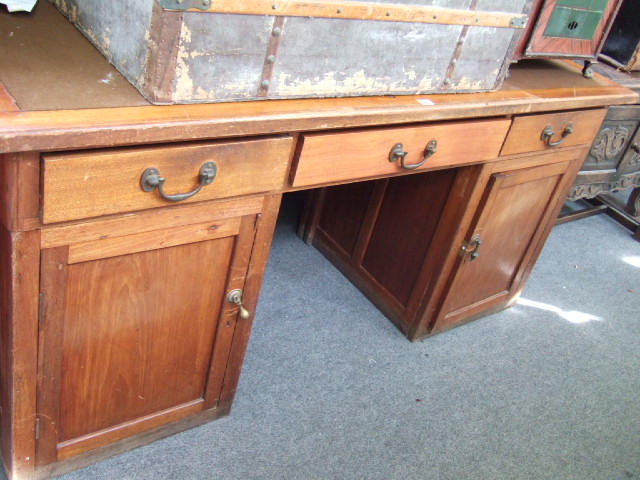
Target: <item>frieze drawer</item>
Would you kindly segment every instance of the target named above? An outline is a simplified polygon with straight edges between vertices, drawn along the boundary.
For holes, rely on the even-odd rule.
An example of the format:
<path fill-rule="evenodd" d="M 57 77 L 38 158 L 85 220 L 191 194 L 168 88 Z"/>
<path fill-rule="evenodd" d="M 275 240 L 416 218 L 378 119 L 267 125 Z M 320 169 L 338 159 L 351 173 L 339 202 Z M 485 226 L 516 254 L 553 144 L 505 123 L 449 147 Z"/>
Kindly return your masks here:
<path fill-rule="evenodd" d="M 44 224 L 172 205 L 178 202 L 193 202 L 280 190 L 284 187 L 292 142 L 291 136 L 246 141 L 137 148 L 74 153 L 43 154 L 43 172 L 42 220 Z"/>
<path fill-rule="evenodd" d="M 291 175 L 291 183 L 293 187 L 328 184 L 425 170 L 469 164 L 492 159 L 498 156 L 511 121 L 505 118 L 484 120 L 458 121 L 428 124 L 420 126 L 369 129 L 332 133 L 314 133 L 302 135 Z"/>
<path fill-rule="evenodd" d="M 591 144 L 606 114 L 606 109 L 593 109 L 588 110 L 532 115 L 515 116 L 513 123 L 501 152 L 502 156 L 507 155 L 548 150 L 554 148 Z"/>

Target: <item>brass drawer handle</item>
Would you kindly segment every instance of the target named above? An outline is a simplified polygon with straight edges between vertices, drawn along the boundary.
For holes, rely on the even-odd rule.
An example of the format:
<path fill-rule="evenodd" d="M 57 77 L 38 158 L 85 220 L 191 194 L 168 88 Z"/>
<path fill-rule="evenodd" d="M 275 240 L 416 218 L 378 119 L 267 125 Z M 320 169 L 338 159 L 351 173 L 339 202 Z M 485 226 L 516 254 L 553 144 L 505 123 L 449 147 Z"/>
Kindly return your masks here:
<path fill-rule="evenodd" d="M 551 125 L 547 125 L 543 130 L 541 136 L 541 140 L 547 145 L 551 147 L 555 147 L 560 145 L 569 135 L 573 133 L 573 123 L 568 123 L 565 127 L 562 133 L 560 140 L 553 142 L 552 143 L 551 139 L 555 134 Z"/>
<path fill-rule="evenodd" d="M 389 154 L 389 161 L 394 162 L 400 159 L 401 163 L 401 167 L 405 169 L 412 170 L 418 168 L 424 164 L 426 160 L 436 153 L 437 147 L 437 140 L 433 139 L 427 145 L 424 152 L 424 156 L 422 161 L 416 164 L 411 164 L 409 165 L 405 164 L 405 159 L 408 153 L 404 151 L 402 143 L 395 144 Z"/>
<path fill-rule="evenodd" d="M 168 195 L 164 191 L 164 184 L 166 179 L 161 177 L 159 170 L 155 167 L 147 168 L 142 175 L 141 180 L 141 188 L 146 192 L 151 192 L 157 187 L 162 198 L 169 201 L 176 202 L 185 200 L 197 194 L 203 187 L 212 183 L 216 177 L 217 171 L 217 165 L 212 161 L 203 164 L 199 173 L 199 185 L 193 191 L 185 193 Z"/>

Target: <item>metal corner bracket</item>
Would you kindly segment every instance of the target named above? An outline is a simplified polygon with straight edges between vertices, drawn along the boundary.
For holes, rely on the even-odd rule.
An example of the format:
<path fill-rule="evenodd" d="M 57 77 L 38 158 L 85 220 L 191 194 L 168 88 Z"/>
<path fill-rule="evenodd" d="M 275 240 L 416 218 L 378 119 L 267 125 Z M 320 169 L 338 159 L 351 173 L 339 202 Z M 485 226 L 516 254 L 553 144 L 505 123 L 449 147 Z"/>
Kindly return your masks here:
<path fill-rule="evenodd" d="M 520 16 L 517 16 L 512 18 L 510 22 L 510 26 L 514 28 L 524 28 L 527 23 L 528 19 L 528 15 L 524 15 Z"/>
<path fill-rule="evenodd" d="M 159 4 L 162 8 L 166 10 L 170 10 L 185 11 L 191 9 L 196 9 L 204 11 L 208 10 L 211 6 L 212 0 L 157 0 Z"/>

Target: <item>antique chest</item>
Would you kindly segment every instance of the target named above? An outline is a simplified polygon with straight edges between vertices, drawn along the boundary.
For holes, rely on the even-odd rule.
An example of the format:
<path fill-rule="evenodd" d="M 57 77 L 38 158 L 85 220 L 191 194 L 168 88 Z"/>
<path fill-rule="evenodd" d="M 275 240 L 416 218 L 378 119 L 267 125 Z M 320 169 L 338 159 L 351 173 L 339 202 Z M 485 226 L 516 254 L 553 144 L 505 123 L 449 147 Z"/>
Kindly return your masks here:
<path fill-rule="evenodd" d="M 582 73 L 587 77 L 592 76 L 591 65 L 596 62 L 605 42 L 621 4 L 621 0 L 534 0 L 529 13 L 530 19 L 520 40 L 515 50 L 514 59 L 533 58 L 562 58 L 581 59 L 585 61 L 585 67 Z"/>
<path fill-rule="evenodd" d="M 506 74 L 515 44 L 527 21 L 528 0 L 397 0 L 387 3 L 378 1 L 317 1 L 145 0 L 114 0 L 107 2 L 88 0 L 51 0 L 147 99 L 155 103 L 192 103 L 284 98 L 324 97 L 488 91 L 499 87 Z"/>

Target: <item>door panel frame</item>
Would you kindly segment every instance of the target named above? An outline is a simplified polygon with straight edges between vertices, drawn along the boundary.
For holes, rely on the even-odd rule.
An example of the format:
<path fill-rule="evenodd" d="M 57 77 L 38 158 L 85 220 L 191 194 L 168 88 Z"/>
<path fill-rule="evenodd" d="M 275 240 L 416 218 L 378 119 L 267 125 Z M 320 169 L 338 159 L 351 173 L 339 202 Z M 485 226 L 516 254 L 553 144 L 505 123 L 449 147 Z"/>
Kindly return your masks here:
<path fill-rule="evenodd" d="M 198 399 L 116 425 L 69 440 L 60 443 L 58 427 L 60 417 L 62 365 L 63 329 L 66 296 L 67 268 L 71 263 L 70 252 L 74 244 L 41 249 L 39 353 L 38 362 L 36 464 L 37 468 L 87 452 L 144 432 L 178 421 L 209 409 L 216 409 L 221 396 L 238 317 L 238 307 L 222 300 L 222 308 L 216 320 L 217 325 L 203 397 Z M 233 228 L 222 228 L 203 241 L 214 241 L 219 238 L 234 237 L 229 270 L 226 274 L 224 293 L 236 288 L 243 289 L 252 257 L 258 215 L 250 214 L 236 219 L 223 220 Z M 175 246 L 176 241 L 164 246 L 150 239 L 149 249 L 159 249 Z M 118 237 L 110 237 L 109 242 L 119 242 Z M 128 239 L 123 235 L 122 241 L 128 244 Z M 192 243 L 187 239 L 179 245 Z M 130 253 L 139 252 L 137 246 Z"/>
<path fill-rule="evenodd" d="M 494 163 L 485 165 L 479 176 L 478 183 L 469 200 L 469 210 L 464 219 L 455 238 L 446 263 L 447 267 L 438 283 L 434 288 L 433 295 L 425 299 L 424 306 L 412 332 L 408 338 L 415 339 L 437 333 L 450 327 L 437 327 L 438 322 L 449 313 L 444 311 L 445 304 L 454 280 L 463 260 L 459 255 L 459 246 L 472 237 L 482 212 L 480 206 L 485 204 L 493 174 L 507 174 L 519 170 L 543 167 L 547 168 L 552 164 L 564 164 L 564 171 L 542 217 L 539 225 L 516 273 L 508 291 L 496 294 L 485 301 L 472 305 L 452 324 L 457 325 L 510 306 L 516 301 L 550 232 L 584 158 L 588 150 L 584 145 L 540 154 L 508 157 Z"/>

